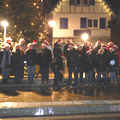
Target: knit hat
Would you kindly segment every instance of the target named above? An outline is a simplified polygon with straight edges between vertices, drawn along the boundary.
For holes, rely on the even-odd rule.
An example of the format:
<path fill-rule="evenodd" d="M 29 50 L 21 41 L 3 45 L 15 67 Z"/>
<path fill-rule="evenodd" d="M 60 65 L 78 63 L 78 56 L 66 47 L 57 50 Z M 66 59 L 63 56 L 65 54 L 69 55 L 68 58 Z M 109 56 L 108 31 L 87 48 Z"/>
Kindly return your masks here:
<path fill-rule="evenodd" d="M 99 52 L 104 51 L 104 49 L 102 48 L 98 50 L 98 53 L 101 53 Z"/>
<path fill-rule="evenodd" d="M 67 38 L 67 41 L 71 41 L 71 38 Z"/>
<path fill-rule="evenodd" d="M 62 43 L 60 38 L 59 40 L 58 38 L 58 44 L 61 44 Z"/>
<path fill-rule="evenodd" d="M 33 40 L 33 44 L 37 44 L 37 40 Z"/>
<path fill-rule="evenodd" d="M 29 48 L 29 47 L 33 45 L 32 43 L 28 43 L 27 47 Z"/>
<path fill-rule="evenodd" d="M 110 44 L 114 44 L 112 40 L 111 40 L 107 43 Z"/>
<path fill-rule="evenodd" d="M 49 41 L 47 40 L 43 41 L 46 42 L 48 45 L 49 47 Z"/>
<path fill-rule="evenodd" d="M 26 42 L 25 41 L 24 37 L 23 39 L 22 37 L 19 41 L 20 45 L 22 41 Z"/>
<path fill-rule="evenodd" d="M 88 52 L 93 51 L 91 49 L 87 48 L 86 51 L 86 53 L 90 53 Z"/>
<path fill-rule="evenodd" d="M 4 44 L 4 49 L 5 47 L 9 47 L 11 46 L 7 43 Z"/>
<path fill-rule="evenodd" d="M 114 47 L 110 47 L 112 48 L 109 48 L 109 52 L 110 50 L 115 51 Z"/>
<path fill-rule="evenodd" d="M 70 43 L 68 47 L 71 48 L 69 47 L 74 47 L 74 44 L 71 43 L 71 45 Z"/>
<path fill-rule="evenodd" d="M 83 47 L 83 45 L 77 45 L 77 48 Z"/>
<path fill-rule="evenodd" d="M 11 37 L 6 37 L 8 38 L 5 38 L 6 43 L 8 39 L 9 40 L 12 41 Z"/>
<path fill-rule="evenodd" d="M 100 43 L 101 43 L 101 40 L 96 41 Z"/>
<path fill-rule="evenodd" d="M 20 44 L 15 44 L 15 47 L 20 46 Z"/>
<path fill-rule="evenodd" d="M 107 47 L 105 44 L 101 46 L 101 48 L 106 49 Z"/>
<path fill-rule="evenodd" d="M 45 42 L 43 43 L 42 44 L 42 45 L 47 47 L 49 45 Z"/>
<path fill-rule="evenodd" d="M 113 45 L 113 47 L 114 49 L 118 49 L 118 46 L 117 45 Z"/>

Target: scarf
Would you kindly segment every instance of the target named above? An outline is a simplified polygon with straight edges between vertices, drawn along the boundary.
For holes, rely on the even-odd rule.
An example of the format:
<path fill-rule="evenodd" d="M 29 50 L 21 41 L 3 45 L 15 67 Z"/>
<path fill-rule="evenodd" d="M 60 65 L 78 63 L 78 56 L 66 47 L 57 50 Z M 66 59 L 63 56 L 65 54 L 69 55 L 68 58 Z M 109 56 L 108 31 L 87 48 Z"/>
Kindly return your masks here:
<path fill-rule="evenodd" d="M 8 63 L 11 64 L 11 54 L 9 50 L 4 49 L 3 52 L 3 56 L 1 64 L 1 67 L 5 67 L 6 55 L 7 50 L 8 52 Z"/>

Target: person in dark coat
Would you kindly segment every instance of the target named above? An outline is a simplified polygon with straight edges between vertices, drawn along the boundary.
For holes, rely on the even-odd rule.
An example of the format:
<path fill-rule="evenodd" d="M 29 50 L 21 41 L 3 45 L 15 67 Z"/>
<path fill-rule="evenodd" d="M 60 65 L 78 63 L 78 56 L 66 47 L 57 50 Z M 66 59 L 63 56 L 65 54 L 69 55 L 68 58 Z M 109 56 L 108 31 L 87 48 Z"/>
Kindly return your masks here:
<path fill-rule="evenodd" d="M 9 77 L 9 72 L 11 65 L 11 53 L 9 49 L 10 49 L 10 45 L 6 43 L 4 46 L 3 51 L 0 52 L 0 65 L 2 69 L 2 83 L 4 84 L 9 83 L 7 81 Z"/>
<path fill-rule="evenodd" d="M 68 87 L 71 87 L 72 79 L 72 72 L 74 72 L 74 83 L 73 88 L 76 88 L 77 86 L 78 78 L 77 65 L 78 67 L 77 53 L 77 52 L 74 47 L 74 44 L 70 44 L 69 47 L 70 50 L 68 55 L 67 58 L 67 66 L 69 70 L 69 76 Z"/>
<path fill-rule="evenodd" d="M 98 54 L 98 51 L 101 47 L 101 40 L 98 40 L 96 43 L 95 48 L 95 50 Z"/>
<path fill-rule="evenodd" d="M 58 53 L 60 56 L 62 52 L 61 47 L 61 43 L 62 43 L 60 39 L 58 39 L 58 40 L 54 45 L 53 53 L 54 55 L 54 59 L 57 55 L 58 57 Z"/>
<path fill-rule="evenodd" d="M 82 50 L 83 54 L 86 54 L 86 49 L 90 48 L 89 47 L 89 43 L 86 41 L 85 40 L 84 45 Z"/>
<path fill-rule="evenodd" d="M 63 78 L 63 77 L 62 73 L 64 69 L 63 66 L 63 60 L 61 56 L 61 55 L 58 54 L 52 61 L 50 65 L 51 65 L 51 70 L 53 71 L 54 75 L 54 81 L 53 86 L 53 90 L 56 90 L 54 91 L 58 90 L 58 86 L 59 80 L 60 82 Z M 62 53 L 61 52 L 61 54 L 62 54 Z"/>
<path fill-rule="evenodd" d="M 88 49 L 90 48 L 86 49 L 86 53 L 84 57 L 84 65 L 85 79 L 85 84 L 87 87 L 90 82 L 90 86 L 92 86 L 92 81 L 93 73 L 93 69 L 94 65 L 93 62 L 92 49 Z M 88 81 L 89 79 L 89 82 Z"/>
<path fill-rule="evenodd" d="M 63 53 L 67 59 L 68 51 L 69 53 L 68 48 L 69 44 L 72 42 L 70 37 L 69 39 L 68 37 L 67 42 L 67 43 L 64 47 Z"/>
<path fill-rule="evenodd" d="M 25 52 L 25 58 L 26 62 L 25 66 L 27 67 L 28 73 L 28 83 L 32 83 L 34 79 L 34 74 L 35 66 L 37 62 L 37 55 L 36 50 L 33 49 L 33 45 L 34 44 L 30 43 L 28 44 L 28 48 Z"/>
<path fill-rule="evenodd" d="M 84 57 L 82 49 L 83 49 L 83 46 L 81 45 L 77 45 L 77 54 L 78 66 L 77 65 L 78 69 L 78 73 L 80 73 L 80 81 L 83 81 L 83 73 L 84 69 L 83 60 Z"/>
<path fill-rule="evenodd" d="M 22 50 L 20 49 L 20 45 L 18 44 L 15 45 L 15 50 L 13 50 L 12 55 L 12 66 L 14 70 L 15 79 L 15 83 L 17 84 L 21 83 L 22 71 L 22 70 L 24 66 L 24 54 Z"/>
<path fill-rule="evenodd" d="M 106 79 L 106 72 L 107 64 L 107 60 L 105 55 L 104 50 L 102 47 L 101 49 L 99 49 L 97 56 L 96 54 L 95 67 L 98 74 L 98 87 L 102 86 L 101 85 L 101 74 L 102 72 L 104 85 L 105 88 L 107 84 Z"/>
<path fill-rule="evenodd" d="M 51 63 L 52 59 L 52 55 L 50 50 L 48 49 L 47 48 L 48 44 L 44 42 L 42 45 L 42 51 L 38 54 L 38 58 L 37 61 L 39 62 L 36 62 L 40 65 L 40 69 L 42 77 L 42 83 L 44 83 L 45 79 L 47 84 L 49 81 L 48 82 L 49 78 L 49 64 Z"/>
<path fill-rule="evenodd" d="M 108 54 L 108 67 L 107 67 L 107 70 L 109 70 L 110 73 L 110 81 L 111 81 L 111 85 L 113 85 L 113 83 L 114 83 L 115 86 L 117 84 L 117 76 L 116 77 L 117 67 L 118 67 L 118 58 L 117 55 L 114 54 L 114 51 L 115 51 L 113 47 L 109 48 L 110 53 Z M 114 81 L 114 82 L 113 82 Z"/>

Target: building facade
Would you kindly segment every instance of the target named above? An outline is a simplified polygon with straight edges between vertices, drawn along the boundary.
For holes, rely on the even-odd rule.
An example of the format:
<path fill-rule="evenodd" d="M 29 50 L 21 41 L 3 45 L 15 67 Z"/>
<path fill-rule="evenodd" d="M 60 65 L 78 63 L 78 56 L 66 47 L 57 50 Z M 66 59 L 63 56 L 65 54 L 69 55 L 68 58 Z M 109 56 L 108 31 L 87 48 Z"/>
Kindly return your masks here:
<path fill-rule="evenodd" d="M 50 14 L 52 14 L 53 18 L 53 19 L 56 23 L 53 29 L 53 43 L 57 41 L 57 39 L 61 39 L 64 42 L 66 42 L 67 38 L 71 38 L 75 44 L 78 44 L 83 43 L 83 40 L 81 36 L 85 33 L 89 36 L 88 39 L 88 41 L 90 41 L 94 44 L 97 40 L 101 40 L 103 43 L 107 43 L 111 38 L 111 31 L 107 26 L 108 21 L 111 20 L 111 16 L 112 14 L 112 18 L 116 17 L 115 13 L 114 13 L 105 1 L 101 0 L 59 0 L 58 2 L 53 9 Z"/>

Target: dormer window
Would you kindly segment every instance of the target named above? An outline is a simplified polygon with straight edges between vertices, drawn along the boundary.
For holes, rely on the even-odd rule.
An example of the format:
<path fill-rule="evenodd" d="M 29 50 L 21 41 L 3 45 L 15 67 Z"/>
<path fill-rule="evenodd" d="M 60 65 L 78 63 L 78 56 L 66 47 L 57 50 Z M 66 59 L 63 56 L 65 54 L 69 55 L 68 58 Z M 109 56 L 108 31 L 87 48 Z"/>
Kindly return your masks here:
<path fill-rule="evenodd" d="M 76 5 L 89 5 L 89 0 L 76 0 Z"/>

